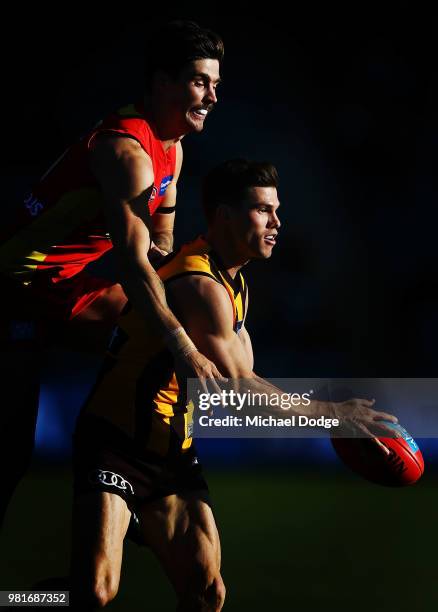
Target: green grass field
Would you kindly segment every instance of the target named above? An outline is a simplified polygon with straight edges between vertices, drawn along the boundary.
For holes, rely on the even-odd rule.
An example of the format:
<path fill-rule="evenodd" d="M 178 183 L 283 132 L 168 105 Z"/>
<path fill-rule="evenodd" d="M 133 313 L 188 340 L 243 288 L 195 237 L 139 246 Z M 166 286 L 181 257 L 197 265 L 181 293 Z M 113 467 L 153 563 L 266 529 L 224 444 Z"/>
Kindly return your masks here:
<path fill-rule="evenodd" d="M 227 600 L 224 609 L 231 612 L 304 610 L 308 612 L 331 610 L 338 612 L 385 611 L 431 611 L 438 605 L 438 564 L 436 553 L 438 541 L 436 476 L 426 473 L 421 482 L 410 488 L 393 490 L 374 486 L 344 472 L 339 473 L 310 471 L 295 466 L 279 472 L 274 468 L 239 471 L 232 467 L 225 471 L 206 470 L 221 534 L 223 553 L 223 574 L 227 589 Z M 67 572 L 69 543 L 71 482 L 68 469 L 34 467 L 18 489 L 10 509 L 1 539 L 0 589 L 26 589 L 35 581 L 51 575 L 61 575 Z M 126 546 L 121 589 L 118 597 L 107 609 L 127 612 L 145 611 L 160 612 L 175 610 L 175 598 L 160 568 L 148 549 L 138 547 L 128 542 Z"/>

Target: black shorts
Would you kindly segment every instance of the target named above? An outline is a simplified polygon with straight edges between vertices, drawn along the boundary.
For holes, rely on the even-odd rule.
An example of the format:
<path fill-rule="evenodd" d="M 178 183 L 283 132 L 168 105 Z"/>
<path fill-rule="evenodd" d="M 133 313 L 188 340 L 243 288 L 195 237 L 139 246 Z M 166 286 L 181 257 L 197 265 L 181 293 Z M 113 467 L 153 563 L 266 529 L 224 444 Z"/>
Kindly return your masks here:
<path fill-rule="evenodd" d="M 93 491 L 107 491 L 123 498 L 131 512 L 131 521 L 127 536 L 139 544 L 143 543 L 137 530 L 139 509 L 143 504 L 174 494 L 179 494 L 192 491 L 202 492 L 202 499 L 211 506 L 207 485 L 193 444 L 188 450 L 173 457 L 162 457 L 154 453 L 145 453 L 135 449 L 135 444 L 107 420 L 89 416 L 79 418 L 73 440 L 74 497 Z"/>

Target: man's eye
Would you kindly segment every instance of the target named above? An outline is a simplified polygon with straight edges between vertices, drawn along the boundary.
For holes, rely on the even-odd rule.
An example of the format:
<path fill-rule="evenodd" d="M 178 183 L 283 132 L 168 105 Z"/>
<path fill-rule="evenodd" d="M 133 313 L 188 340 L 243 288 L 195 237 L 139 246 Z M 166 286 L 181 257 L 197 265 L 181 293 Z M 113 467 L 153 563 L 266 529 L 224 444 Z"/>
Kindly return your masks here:
<path fill-rule="evenodd" d="M 267 212 L 267 209 L 265 208 L 259 208 L 258 211 L 261 212 Z"/>

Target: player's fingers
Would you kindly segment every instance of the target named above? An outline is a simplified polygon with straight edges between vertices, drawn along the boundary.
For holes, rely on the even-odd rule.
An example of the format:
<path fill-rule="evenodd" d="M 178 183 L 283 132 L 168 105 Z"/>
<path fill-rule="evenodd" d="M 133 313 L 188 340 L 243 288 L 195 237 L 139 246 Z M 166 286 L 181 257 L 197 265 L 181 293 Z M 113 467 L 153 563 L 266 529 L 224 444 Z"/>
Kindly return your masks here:
<path fill-rule="evenodd" d="M 385 453 L 387 455 L 391 454 L 390 453 L 390 452 L 387 448 L 376 436 L 372 434 L 366 426 L 358 423 L 357 425 L 366 438 L 370 438 L 371 442 L 377 446 L 381 452 Z"/>
<path fill-rule="evenodd" d="M 362 434 L 358 437 L 366 438 L 370 438 L 374 436 L 373 435 L 362 422 L 354 421 L 350 424 L 356 432 Z"/>
<path fill-rule="evenodd" d="M 389 449 L 376 437 L 373 437 L 372 440 L 373 443 L 378 447 L 380 451 L 387 455 L 391 454 L 390 453 Z"/>
<path fill-rule="evenodd" d="M 378 428 L 381 432 L 386 434 L 387 436 L 391 438 L 395 438 L 400 437 L 400 432 L 395 429 L 391 427 L 390 427 L 383 422 L 379 421 L 375 421 L 373 424 L 373 428 Z"/>
<path fill-rule="evenodd" d="M 359 401 L 365 406 L 369 408 L 373 406 L 375 404 L 376 400 L 374 399 L 369 400 L 365 399 L 360 399 L 362 400 L 357 400 Z"/>
<path fill-rule="evenodd" d="M 203 392 L 208 394 L 209 392 L 205 378 L 201 376 L 198 376 L 198 380 Z"/>
<path fill-rule="evenodd" d="M 384 420 L 389 421 L 393 423 L 398 423 L 398 418 L 395 416 L 388 413 L 383 412 L 379 411 L 378 413 L 377 411 L 373 417 L 375 421 Z"/>
<path fill-rule="evenodd" d="M 218 380 L 221 382 L 228 382 L 228 378 L 224 377 L 213 363 L 212 374 L 212 376 L 213 378 Z"/>
<path fill-rule="evenodd" d="M 215 378 L 211 377 L 210 377 L 206 379 L 206 383 L 208 383 L 208 386 L 212 389 L 214 393 L 216 393 L 220 394 L 221 392 L 221 390 Z"/>

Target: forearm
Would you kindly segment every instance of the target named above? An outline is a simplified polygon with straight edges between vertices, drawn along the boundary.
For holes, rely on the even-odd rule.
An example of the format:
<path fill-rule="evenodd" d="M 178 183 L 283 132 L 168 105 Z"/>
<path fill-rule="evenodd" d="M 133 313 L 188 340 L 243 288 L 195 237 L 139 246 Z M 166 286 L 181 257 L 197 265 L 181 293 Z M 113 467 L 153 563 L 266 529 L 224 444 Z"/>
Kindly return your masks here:
<path fill-rule="evenodd" d="M 278 417 L 284 417 L 288 414 L 296 416 L 302 415 L 312 418 L 317 418 L 321 416 L 332 417 L 332 404 L 328 402 L 310 399 L 310 393 L 304 394 L 293 393 L 287 392 L 277 387 L 268 381 L 253 373 L 246 378 L 241 380 L 238 385 L 241 393 L 245 391 L 251 393 L 253 397 L 256 393 L 260 401 L 256 407 L 265 413 Z"/>
<path fill-rule="evenodd" d="M 152 266 L 142 262 L 125 261 L 121 260 L 121 282 L 128 298 L 143 318 L 160 333 L 169 348 L 174 354 L 178 352 L 186 353 L 196 349 L 193 343 L 182 328 L 181 324 L 170 309 L 167 302 L 164 285 Z M 179 330 L 176 336 L 174 330 Z"/>

